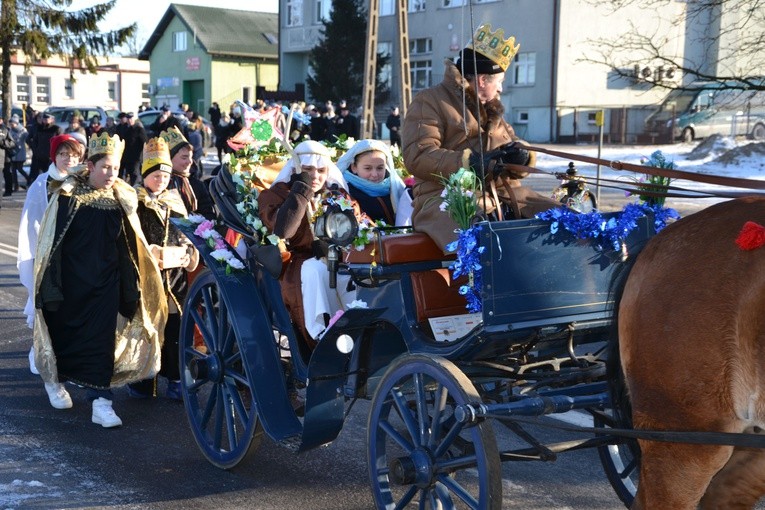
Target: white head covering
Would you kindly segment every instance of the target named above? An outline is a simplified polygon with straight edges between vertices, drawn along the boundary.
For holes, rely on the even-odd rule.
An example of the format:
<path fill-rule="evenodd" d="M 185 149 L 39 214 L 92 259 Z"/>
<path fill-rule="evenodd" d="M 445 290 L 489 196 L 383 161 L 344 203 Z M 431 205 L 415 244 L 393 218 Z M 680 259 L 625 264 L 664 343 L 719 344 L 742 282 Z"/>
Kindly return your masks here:
<path fill-rule="evenodd" d="M 272 184 L 279 182 L 289 182 L 291 176 L 296 169 L 300 172 L 301 166 L 312 166 L 318 168 L 326 167 L 328 169 L 327 176 L 327 185 L 336 184 L 347 191 L 347 183 L 341 172 L 331 159 L 330 153 L 328 148 L 319 142 L 312 140 L 307 140 L 297 145 L 293 151 L 293 157 L 287 162 L 274 180 Z"/>
<path fill-rule="evenodd" d="M 385 143 L 379 140 L 371 139 L 364 139 L 358 141 L 346 152 L 338 159 L 337 164 L 338 169 L 342 172 L 346 171 L 351 172 L 351 165 L 357 156 L 366 152 L 377 151 L 383 153 L 386 163 L 386 168 L 388 172 L 391 186 L 390 195 L 394 210 L 397 210 L 398 204 L 398 200 L 405 188 L 405 185 L 399 174 L 395 169 L 391 152 L 389 146 Z"/>

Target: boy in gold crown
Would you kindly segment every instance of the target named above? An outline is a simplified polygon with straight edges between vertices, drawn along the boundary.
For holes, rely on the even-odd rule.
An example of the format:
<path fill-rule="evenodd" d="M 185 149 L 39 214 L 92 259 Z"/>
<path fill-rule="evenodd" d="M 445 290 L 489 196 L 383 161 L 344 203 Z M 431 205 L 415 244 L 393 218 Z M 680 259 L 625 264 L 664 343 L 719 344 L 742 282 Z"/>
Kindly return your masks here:
<path fill-rule="evenodd" d="M 161 271 L 168 308 L 168 318 L 164 332 L 164 342 L 162 347 L 160 375 L 167 378 L 167 397 L 176 400 L 181 400 L 179 358 L 180 317 L 188 287 L 186 272 L 194 271 L 198 263 L 198 253 L 180 231 L 170 222 L 170 218 L 182 218 L 188 215 L 178 190 L 168 189 L 172 171 L 172 163 L 167 142 L 161 136 L 147 141 L 143 149 L 143 159 L 141 172 L 142 184 L 136 187 L 138 198 L 138 215 L 142 230 Z M 128 385 L 128 394 L 134 398 L 148 398 L 155 395 L 155 379 L 151 378 Z"/>
<path fill-rule="evenodd" d="M 513 36 L 505 40 L 503 29 L 493 31 L 487 23 L 479 28 L 468 46 L 460 52 L 456 65 L 447 59 L 444 79 L 440 84 L 420 92 L 411 103 L 402 127 L 403 156 L 406 167 L 415 177 L 412 223 L 415 229 L 431 236 L 442 249 L 456 238 L 455 230 L 457 226 L 447 213 L 438 209 L 442 201 L 438 199 L 445 186 L 437 176 L 447 178 L 461 168 L 471 168 L 484 179 L 485 187 L 491 194 L 487 213 L 502 214 L 502 218 L 525 218 L 561 204 L 520 185 L 520 181 L 527 173 L 512 173 L 503 168 L 505 164 L 534 165 L 534 155 L 523 148 L 511 125 L 503 119 L 504 107 L 500 98 L 505 73 L 519 48 Z M 496 212 L 497 202 L 505 204 Z"/>
<path fill-rule="evenodd" d="M 89 138 L 87 168 L 68 177 L 54 190 L 42 221 L 35 260 L 35 305 L 34 340 L 36 363 L 52 406 L 60 410 L 72 407 L 72 399 L 61 382 L 69 381 L 88 388 L 88 397 L 92 404 L 92 422 L 108 428 L 122 425 L 121 419 L 113 412 L 111 388 L 153 376 L 159 368 L 161 343 L 166 314 L 162 283 L 158 268 L 151 256 L 136 213 L 137 203 L 135 190 L 117 177 L 124 144 L 118 137 L 103 133 Z"/>

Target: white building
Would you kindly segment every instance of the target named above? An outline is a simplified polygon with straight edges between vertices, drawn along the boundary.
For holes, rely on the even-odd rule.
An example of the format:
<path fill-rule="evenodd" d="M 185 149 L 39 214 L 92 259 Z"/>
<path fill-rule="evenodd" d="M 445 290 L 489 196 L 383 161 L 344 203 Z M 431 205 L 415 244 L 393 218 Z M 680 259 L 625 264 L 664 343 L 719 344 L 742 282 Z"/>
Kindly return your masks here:
<path fill-rule="evenodd" d="M 36 110 L 43 110 L 50 106 L 101 106 L 107 109 L 134 111 L 142 104 L 148 104 L 149 62 L 141 61 L 136 58 L 116 57 L 98 57 L 97 74 L 91 74 L 85 69 L 75 69 L 73 75 L 67 63 L 58 57 L 38 60 L 27 70 L 24 65 L 25 57 L 20 53 L 12 57 L 11 74 L 11 95 L 13 107 L 22 107 L 29 104 Z"/>

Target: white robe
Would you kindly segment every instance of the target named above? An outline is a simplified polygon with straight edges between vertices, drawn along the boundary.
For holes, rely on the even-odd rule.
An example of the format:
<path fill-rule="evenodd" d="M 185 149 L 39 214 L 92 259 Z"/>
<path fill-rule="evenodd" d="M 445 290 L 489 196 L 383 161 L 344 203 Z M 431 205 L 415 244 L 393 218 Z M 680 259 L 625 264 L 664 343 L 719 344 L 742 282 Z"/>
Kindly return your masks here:
<path fill-rule="evenodd" d="M 27 326 L 32 330 L 34 326 L 35 309 L 34 290 L 34 261 L 40 227 L 44 215 L 48 204 L 48 176 L 62 182 L 69 174 L 60 172 L 52 162 L 47 171 L 39 175 L 28 189 L 24 205 L 22 210 L 18 234 L 17 268 L 21 282 L 28 292 L 28 297 L 24 310 L 27 320 Z"/>

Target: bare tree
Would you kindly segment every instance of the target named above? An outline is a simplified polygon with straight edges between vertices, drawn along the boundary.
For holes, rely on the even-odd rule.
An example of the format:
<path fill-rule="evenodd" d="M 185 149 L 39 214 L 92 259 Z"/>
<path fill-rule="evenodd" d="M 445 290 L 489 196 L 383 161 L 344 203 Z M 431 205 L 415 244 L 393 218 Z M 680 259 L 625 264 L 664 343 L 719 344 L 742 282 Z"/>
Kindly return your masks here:
<path fill-rule="evenodd" d="M 10 70 L 13 56 L 22 50 L 26 60 L 25 64 L 30 67 L 34 61 L 56 55 L 63 57 L 68 63 L 72 76 L 76 69 L 85 69 L 94 74 L 97 70 L 97 57 L 109 54 L 125 42 L 136 30 L 136 24 L 110 31 L 100 31 L 98 25 L 115 5 L 116 0 L 111 0 L 77 11 L 69 10 L 72 0 L 0 0 L 1 9 L 0 20 L 0 51 L 2 55 L 2 73 L 0 79 L 0 88 L 2 92 L 3 117 L 8 118 L 11 111 L 10 84 Z"/>
<path fill-rule="evenodd" d="M 615 38 L 599 38 L 589 40 L 591 49 L 582 60 L 607 66 L 611 69 L 611 80 L 633 79 L 644 82 L 650 86 L 672 89 L 695 90 L 700 88 L 695 82 L 714 82 L 721 88 L 744 90 L 765 90 L 765 0 L 688 0 L 682 3 L 675 0 L 584 0 L 590 4 L 614 13 L 626 7 L 639 7 L 648 14 L 642 23 L 635 21 L 630 22 L 621 35 Z"/>

